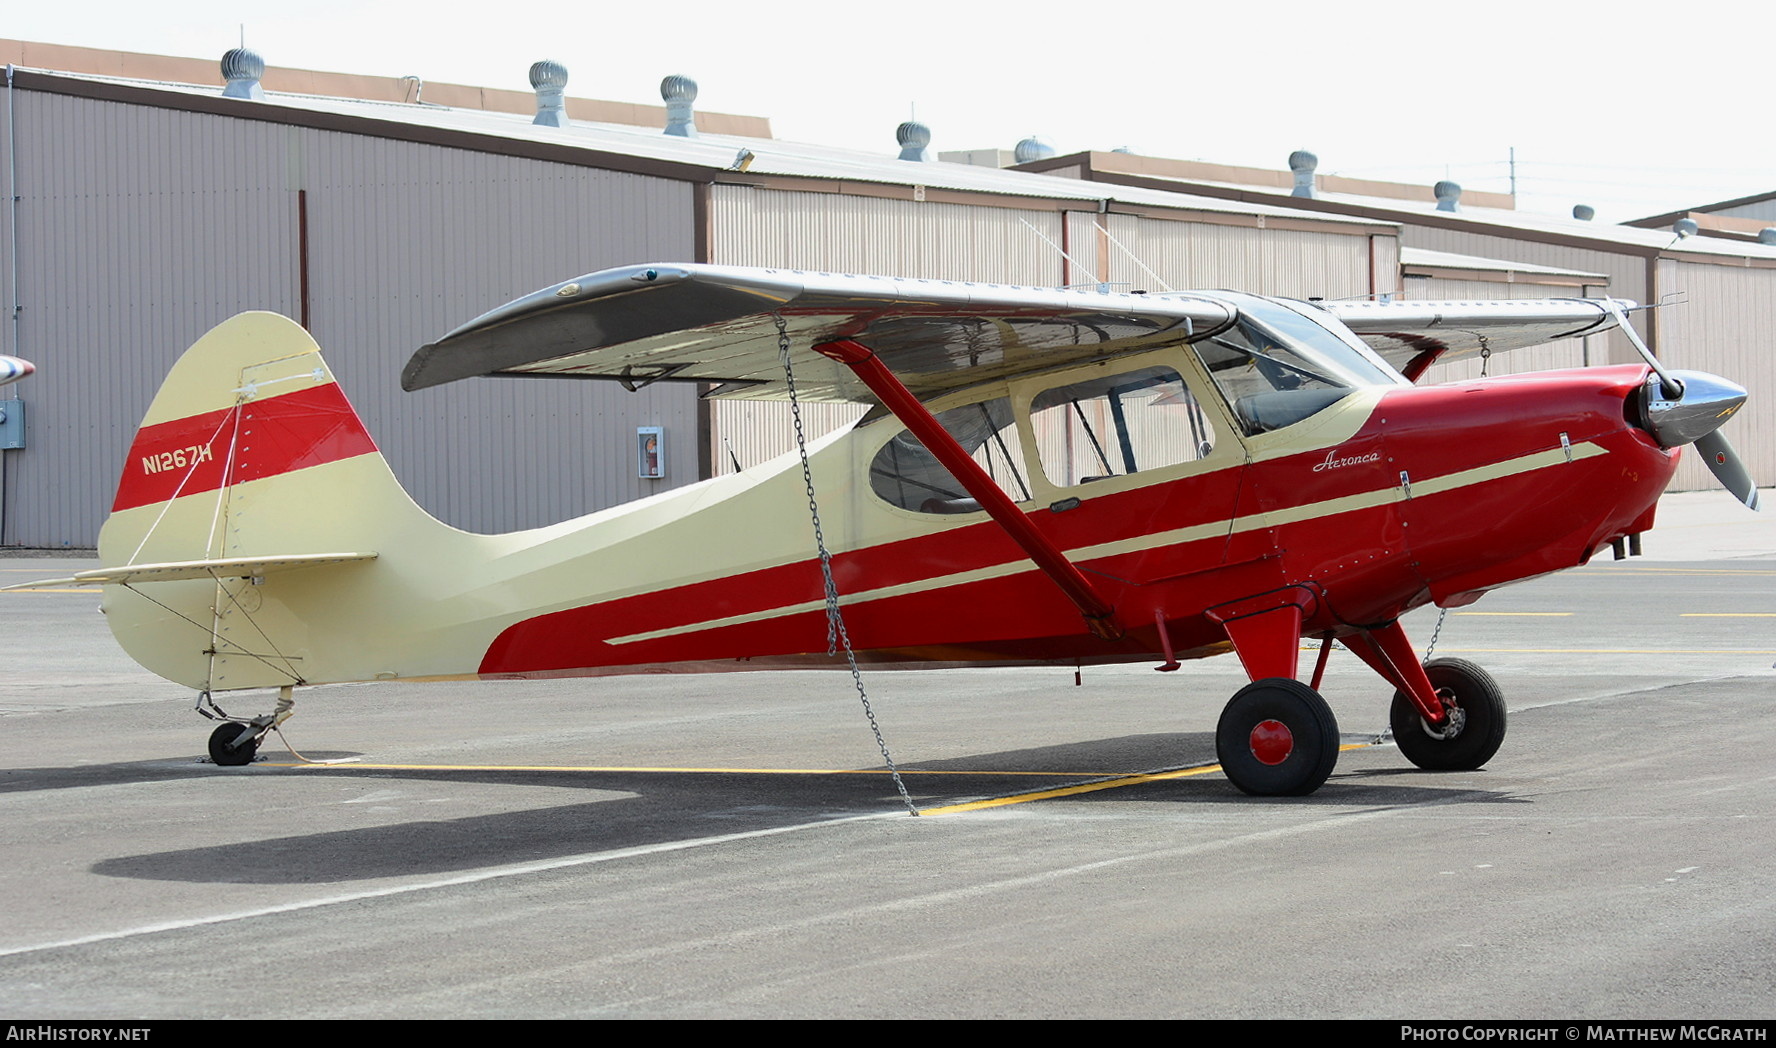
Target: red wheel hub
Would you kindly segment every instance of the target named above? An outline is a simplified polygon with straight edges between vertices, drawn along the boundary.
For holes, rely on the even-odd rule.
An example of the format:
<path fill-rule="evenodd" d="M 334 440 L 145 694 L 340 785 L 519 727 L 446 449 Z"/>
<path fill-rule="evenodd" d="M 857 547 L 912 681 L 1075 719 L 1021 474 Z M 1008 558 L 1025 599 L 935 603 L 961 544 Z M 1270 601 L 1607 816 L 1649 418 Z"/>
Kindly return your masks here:
<path fill-rule="evenodd" d="M 1293 735 L 1286 725 L 1274 719 L 1268 719 L 1258 723 L 1250 732 L 1249 743 L 1252 754 L 1262 764 L 1273 766 L 1283 763 L 1293 751 Z"/>

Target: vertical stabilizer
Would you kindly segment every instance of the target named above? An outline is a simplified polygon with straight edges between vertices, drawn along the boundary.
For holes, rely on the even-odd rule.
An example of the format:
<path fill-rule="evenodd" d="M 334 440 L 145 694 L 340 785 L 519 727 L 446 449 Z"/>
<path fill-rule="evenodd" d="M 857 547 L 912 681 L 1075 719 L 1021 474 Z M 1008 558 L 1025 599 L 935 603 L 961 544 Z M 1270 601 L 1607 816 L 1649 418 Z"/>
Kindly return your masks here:
<path fill-rule="evenodd" d="M 127 455 L 110 516 L 100 534 L 100 557 L 106 569 L 174 562 L 213 562 L 211 577 L 156 579 L 144 574 L 106 587 L 104 607 L 118 641 L 143 665 L 170 679 L 209 691 L 355 678 L 350 670 L 328 666 L 328 660 L 363 655 L 364 637 L 323 646 L 320 637 L 352 617 L 335 610 L 363 603 L 380 567 L 371 556 L 290 572 L 241 574 L 240 562 L 258 558 L 350 553 L 370 554 L 420 535 L 461 535 L 425 514 L 403 491 L 306 331 L 284 316 L 258 312 L 237 315 L 206 334 L 180 358 L 155 397 Z"/>

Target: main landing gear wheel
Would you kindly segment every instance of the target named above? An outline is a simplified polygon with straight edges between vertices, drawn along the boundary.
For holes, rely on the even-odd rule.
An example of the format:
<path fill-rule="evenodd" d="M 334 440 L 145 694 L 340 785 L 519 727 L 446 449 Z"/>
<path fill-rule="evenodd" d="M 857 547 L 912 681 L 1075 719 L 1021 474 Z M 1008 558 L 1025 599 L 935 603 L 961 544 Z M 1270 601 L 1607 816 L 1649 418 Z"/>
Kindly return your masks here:
<path fill-rule="evenodd" d="M 1427 675 L 1450 716 L 1448 724 L 1439 727 L 1427 724 L 1409 697 L 1397 690 L 1390 710 L 1390 722 L 1396 745 L 1409 761 L 1423 769 L 1445 771 L 1475 770 L 1485 765 L 1498 751 L 1506 734 L 1506 707 L 1495 680 L 1485 670 L 1463 659 L 1437 659 L 1425 664 Z"/>
<path fill-rule="evenodd" d="M 1244 793 L 1263 796 L 1300 796 L 1313 793 L 1327 780 L 1337 762 L 1339 733 L 1331 709 L 1317 691 L 1302 682 L 1285 678 L 1267 678 L 1248 685 L 1234 695 L 1221 715 L 1216 734 L 1218 760 L 1229 780 Z"/>
<path fill-rule="evenodd" d="M 218 726 L 209 737 L 208 750 L 212 761 L 219 766 L 243 766 L 251 763 L 256 755 L 260 741 L 258 728 L 253 725 L 234 722 L 228 722 Z"/>

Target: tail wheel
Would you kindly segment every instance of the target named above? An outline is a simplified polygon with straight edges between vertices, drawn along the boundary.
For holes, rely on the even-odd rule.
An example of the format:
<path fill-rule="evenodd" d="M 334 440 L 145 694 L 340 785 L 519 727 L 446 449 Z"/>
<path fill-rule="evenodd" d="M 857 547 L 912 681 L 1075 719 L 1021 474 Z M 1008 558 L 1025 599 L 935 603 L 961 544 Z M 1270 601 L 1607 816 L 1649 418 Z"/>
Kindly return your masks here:
<path fill-rule="evenodd" d="M 1506 734 L 1506 707 L 1496 682 L 1485 670 L 1463 659 L 1437 659 L 1425 664 L 1426 673 L 1450 717 L 1444 726 L 1426 724 L 1418 709 L 1404 693 L 1396 692 L 1390 712 L 1390 722 L 1397 747 L 1415 766 L 1430 770 L 1475 770 L 1485 765 L 1498 751 Z"/>
<path fill-rule="evenodd" d="M 1216 735 L 1218 759 L 1229 780 L 1244 793 L 1263 796 L 1300 796 L 1313 793 L 1328 779 L 1338 757 L 1338 732 L 1333 712 L 1317 691 L 1302 682 L 1285 678 L 1269 678 L 1249 684 L 1234 695 L 1222 712 Z"/>
<path fill-rule="evenodd" d="M 257 736 L 258 729 L 254 725 L 229 722 L 218 726 L 212 733 L 208 742 L 208 748 L 211 759 L 217 766 L 243 766 L 251 763 L 256 755 L 259 744 Z"/>

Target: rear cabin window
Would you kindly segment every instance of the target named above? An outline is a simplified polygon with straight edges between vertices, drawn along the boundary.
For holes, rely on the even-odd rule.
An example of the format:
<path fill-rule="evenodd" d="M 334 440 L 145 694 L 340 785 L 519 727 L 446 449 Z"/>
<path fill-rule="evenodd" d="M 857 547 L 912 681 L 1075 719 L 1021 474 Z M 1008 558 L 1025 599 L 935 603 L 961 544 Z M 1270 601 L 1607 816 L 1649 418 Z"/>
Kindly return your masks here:
<path fill-rule="evenodd" d="M 927 513 L 967 513 L 979 511 L 982 507 L 912 433 L 903 430 L 890 439 L 873 459 L 869 472 L 870 485 L 876 495 L 898 508 Z M 934 413 L 937 420 L 1014 501 L 1021 502 L 1031 499 L 1021 444 L 1009 398 L 1003 397 Z"/>
<path fill-rule="evenodd" d="M 1213 425 L 1178 372 L 1166 367 L 1152 367 L 1106 376 L 1100 376 L 1043 391 L 1032 402 L 1031 423 L 1045 477 L 1057 487 L 1068 487 L 1112 477 L 1195 461 L 1210 455 L 1216 442 Z"/>

